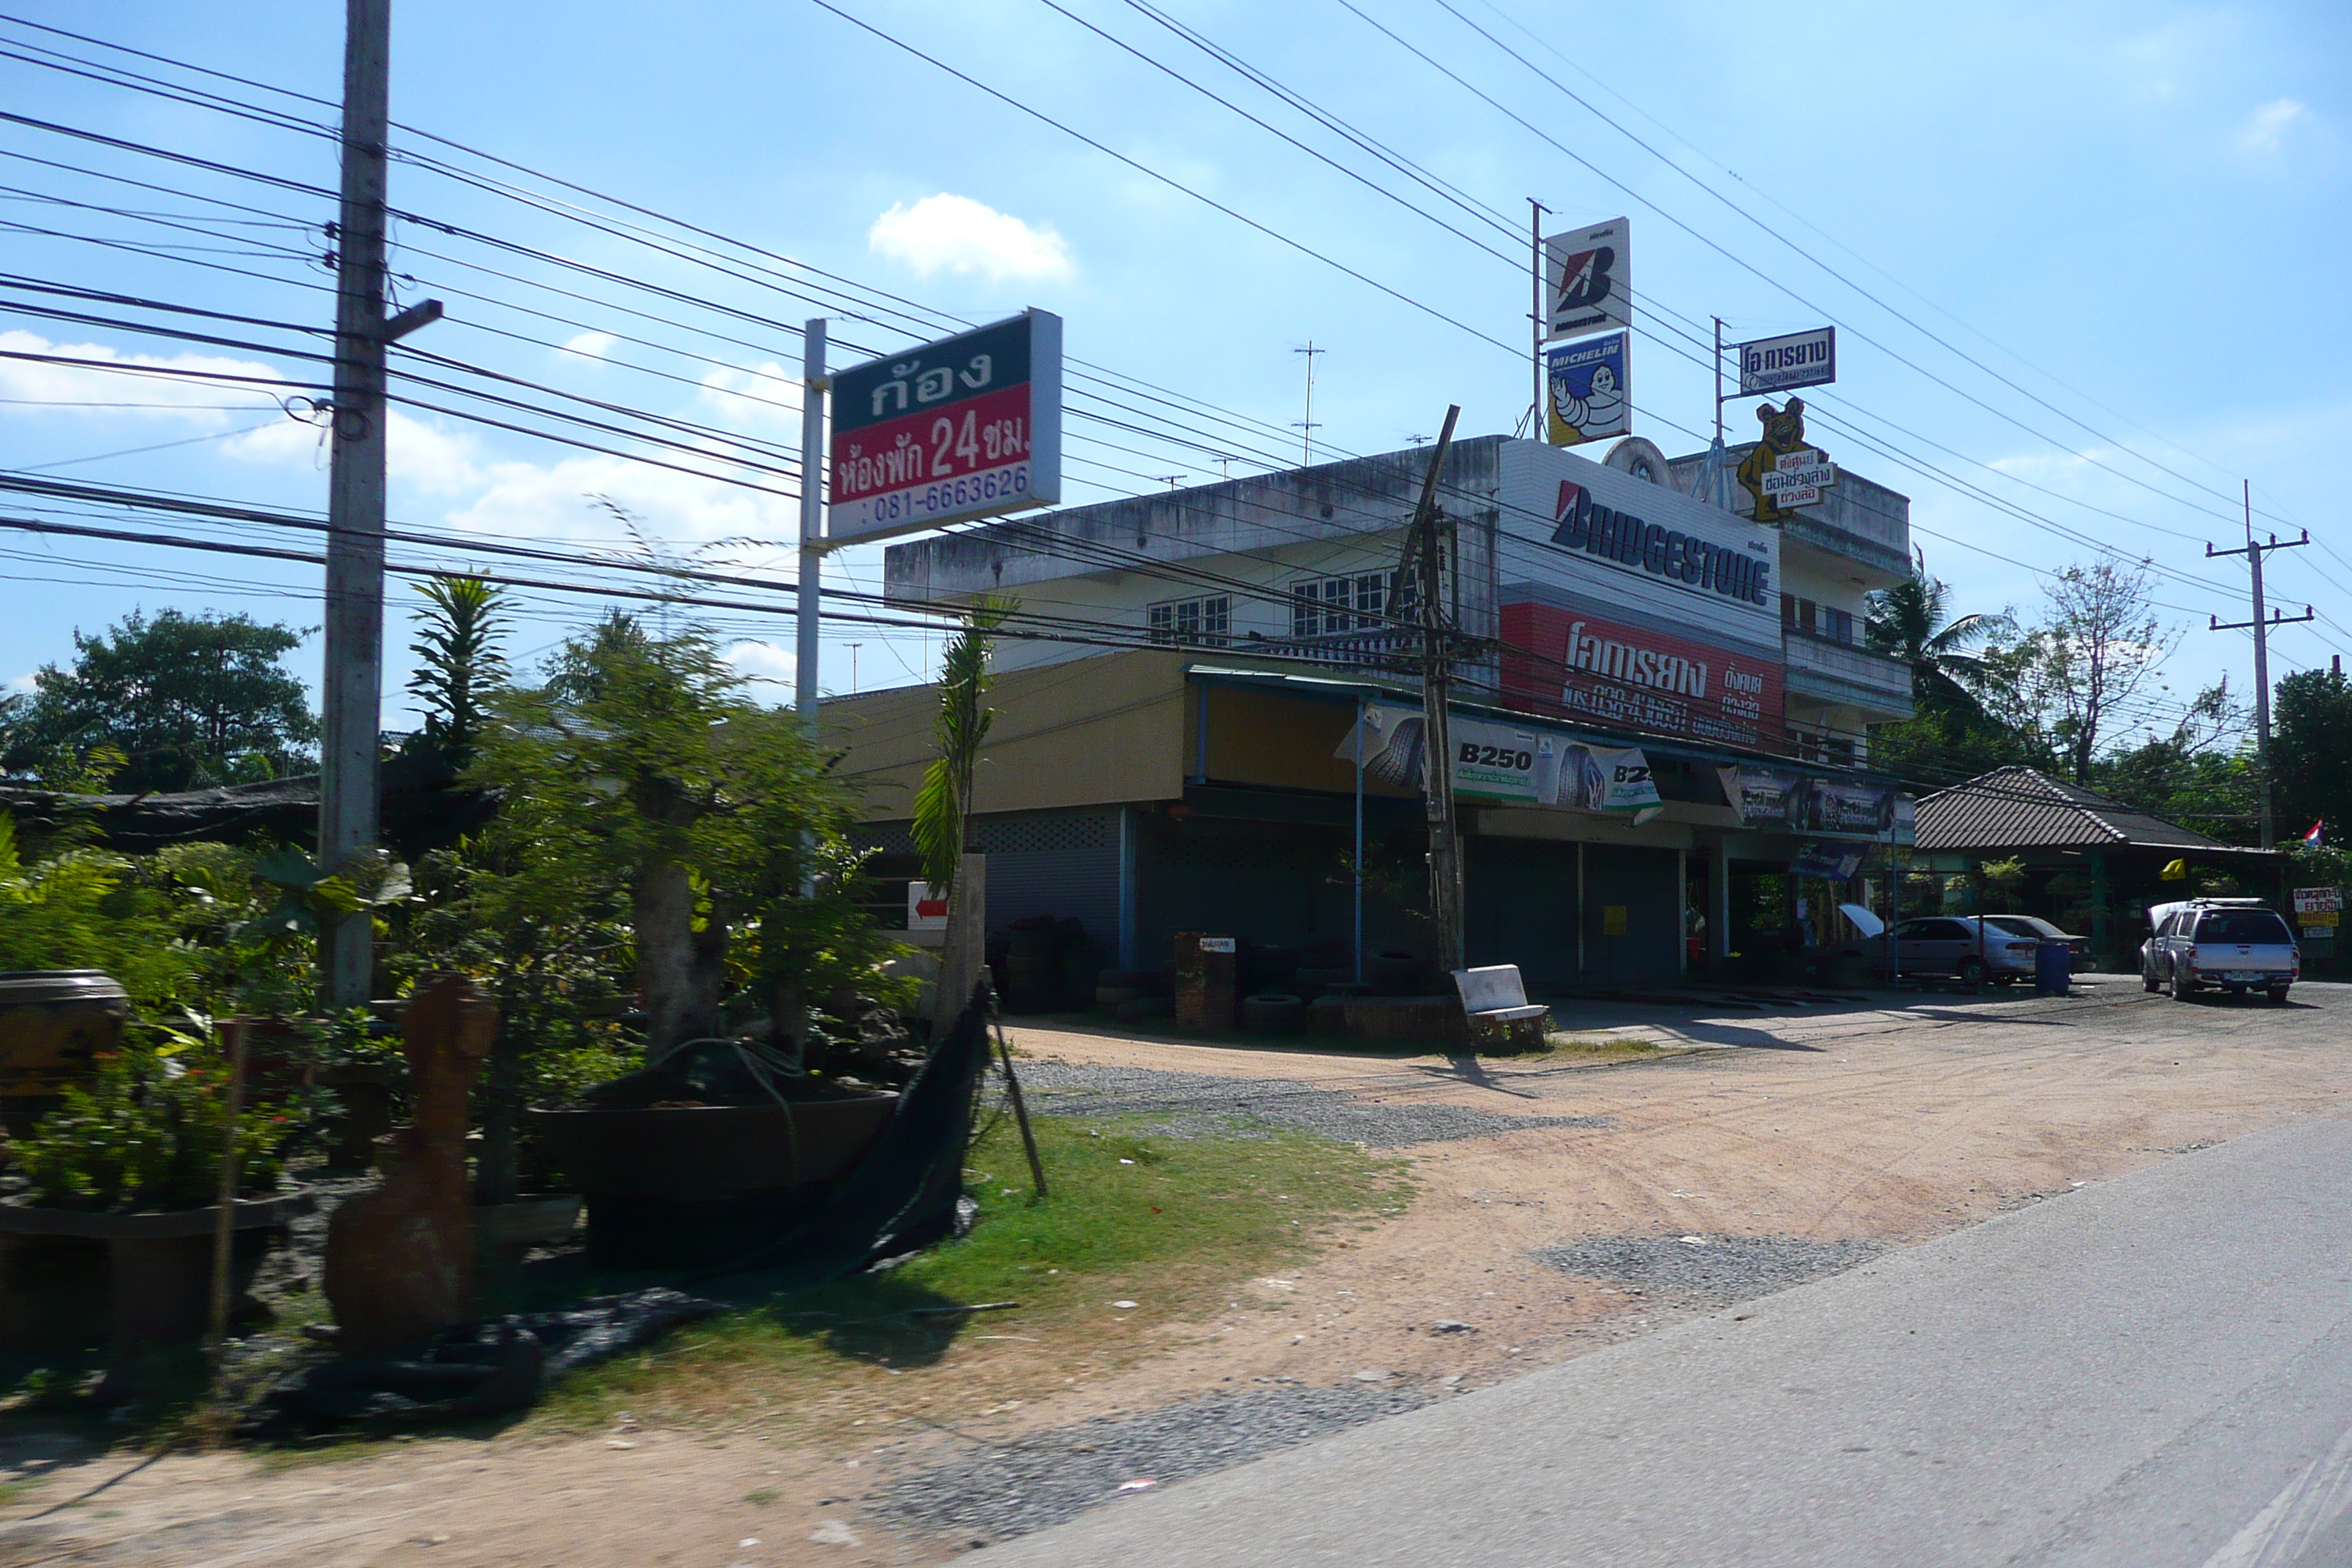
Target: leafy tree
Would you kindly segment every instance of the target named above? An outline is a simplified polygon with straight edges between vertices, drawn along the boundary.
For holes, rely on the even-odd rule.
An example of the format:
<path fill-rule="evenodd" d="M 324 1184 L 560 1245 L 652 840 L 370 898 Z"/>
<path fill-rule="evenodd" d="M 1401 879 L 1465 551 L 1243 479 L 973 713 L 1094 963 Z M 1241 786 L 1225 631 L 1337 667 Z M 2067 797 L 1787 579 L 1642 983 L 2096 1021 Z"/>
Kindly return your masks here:
<path fill-rule="evenodd" d="M 282 660 L 306 635 L 284 625 L 261 624 L 244 615 L 192 616 L 167 609 L 151 618 L 136 611 L 99 637 L 75 633 L 76 659 L 70 670 L 48 664 L 37 671 L 30 700 L 0 711 L 0 766 L 48 782 L 81 774 L 85 760 L 110 749 L 122 759 L 107 782 L 117 790 L 165 792 L 267 779 L 316 764 L 306 749 L 319 737 L 301 681 L 284 668 Z"/>
<path fill-rule="evenodd" d="M 776 1034 L 799 1039 L 807 1006 L 843 984 L 868 984 L 887 946 L 856 903 L 857 853 L 845 841 L 855 800 L 792 715 L 752 703 L 710 637 L 698 629 L 656 636 L 635 619 L 616 615 L 562 649 L 545 683 L 497 699 L 468 776 L 501 792 L 498 833 L 510 836 L 512 869 L 486 891 L 485 919 L 541 918 L 611 907 L 625 912 L 650 1055 L 723 1030 L 722 1005 L 732 990 L 764 1010 Z"/>
<path fill-rule="evenodd" d="M 2325 820 L 2329 840 L 2343 844 L 2352 833 L 2352 684 L 2341 671 L 2312 669 L 2293 673 L 2275 683 L 2271 754 L 2274 805 L 2282 839 L 2298 837 L 2315 821 Z"/>
<path fill-rule="evenodd" d="M 488 694 L 506 686 L 509 669 L 500 648 L 511 624 L 507 615 L 510 598 L 504 590 L 476 576 L 438 576 L 416 585 L 428 605 L 418 613 L 419 629 L 411 647 L 420 662 L 407 686 L 425 709 L 424 745 L 460 763 L 470 754 L 484 716 Z"/>
<path fill-rule="evenodd" d="M 2116 799 L 2227 842 L 2252 844 L 2257 839 L 2256 799 L 2248 715 L 2230 695 L 2226 679 L 2193 700 L 2168 737 L 2152 733 L 2138 746 L 2113 752 L 2094 763 L 2094 786 Z"/>
<path fill-rule="evenodd" d="M 2135 565 L 2109 556 L 2088 567 L 2068 567 L 2046 589 L 2049 618 L 2028 641 L 2032 655 L 2024 693 L 2043 710 L 2040 714 L 2074 783 L 2089 786 L 2100 746 L 2136 700 L 2159 689 L 2158 671 L 2179 638 L 2156 616 L 2147 563 Z"/>

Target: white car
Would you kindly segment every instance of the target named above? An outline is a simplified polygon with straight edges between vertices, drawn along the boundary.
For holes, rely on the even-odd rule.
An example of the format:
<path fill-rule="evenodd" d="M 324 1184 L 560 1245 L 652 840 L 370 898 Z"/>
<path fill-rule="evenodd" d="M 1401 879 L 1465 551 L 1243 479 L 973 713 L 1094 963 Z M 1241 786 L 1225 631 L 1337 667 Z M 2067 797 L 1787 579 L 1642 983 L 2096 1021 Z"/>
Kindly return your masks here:
<path fill-rule="evenodd" d="M 2237 996 L 2262 991 L 2273 1004 L 2284 1004 L 2300 973 L 2300 951 L 2285 921 L 2261 900 L 2251 899 L 2210 899 L 2156 906 L 2148 910 L 2154 930 L 2142 948 L 2142 977 L 2145 991 L 2166 990 L 2175 1000 L 2186 1000 L 2202 991 L 2219 989 Z"/>

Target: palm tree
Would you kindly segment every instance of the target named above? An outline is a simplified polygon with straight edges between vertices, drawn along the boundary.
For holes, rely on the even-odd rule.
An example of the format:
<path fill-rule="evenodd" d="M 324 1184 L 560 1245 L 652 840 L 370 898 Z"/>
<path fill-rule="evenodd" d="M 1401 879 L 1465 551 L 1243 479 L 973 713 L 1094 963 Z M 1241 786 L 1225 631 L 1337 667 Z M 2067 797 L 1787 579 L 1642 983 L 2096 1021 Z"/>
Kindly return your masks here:
<path fill-rule="evenodd" d="M 1915 704 L 1921 712 L 1946 711 L 1974 718 L 1985 717 L 1978 694 L 1985 676 L 1984 660 L 1977 649 L 1990 639 L 2014 631 L 2014 623 L 2007 614 L 1974 614 L 1948 620 L 1949 587 L 1940 580 L 1927 575 L 1922 567 L 1900 584 L 1869 595 L 1865 634 L 1867 647 L 1906 663 L 1911 668 Z"/>

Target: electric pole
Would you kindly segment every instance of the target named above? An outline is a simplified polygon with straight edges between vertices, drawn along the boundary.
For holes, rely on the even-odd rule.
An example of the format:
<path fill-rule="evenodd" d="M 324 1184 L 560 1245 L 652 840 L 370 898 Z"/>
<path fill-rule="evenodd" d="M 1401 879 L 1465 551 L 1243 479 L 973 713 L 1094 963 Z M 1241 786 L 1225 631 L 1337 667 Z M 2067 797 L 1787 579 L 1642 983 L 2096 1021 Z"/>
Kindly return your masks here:
<path fill-rule="evenodd" d="M 1531 363 L 1533 395 L 1528 435 L 1538 441 L 1549 439 L 1546 413 L 1546 368 L 1544 349 L 1548 335 L 1547 276 L 1542 219 L 1549 210 L 1531 196 L 1528 201 L 1531 210 L 1531 318 L 1532 328 Z"/>
<path fill-rule="evenodd" d="M 385 352 L 389 343 L 441 316 L 440 301 L 427 300 L 388 320 L 384 315 L 390 0 L 347 0 L 340 209 L 334 230 L 337 307 L 323 658 L 319 862 L 331 873 L 375 847 L 379 835 L 386 465 Z M 320 960 L 326 1005 L 338 1009 L 365 1004 L 371 993 L 373 932 L 371 914 L 362 910 L 323 930 Z"/>
<path fill-rule="evenodd" d="M 1401 555 L 1400 588 L 1410 566 L 1417 578 L 1415 605 L 1421 631 L 1423 699 L 1423 777 L 1433 921 L 1440 966 L 1450 972 L 1464 967 L 1463 882 L 1455 816 L 1449 716 L 1451 646 L 1454 631 L 1447 616 L 1444 587 L 1450 522 L 1435 504 L 1435 491 L 1459 415 L 1458 405 L 1448 408 Z"/>
<path fill-rule="evenodd" d="M 1305 391 L 1305 418 L 1297 424 L 1302 430 L 1302 466 L 1311 466 L 1312 431 L 1319 426 L 1313 420 L 1314 363 L 1316 356 L 1330 351 L 1318 348 L 1310 341 L 1302 348 L 1294 348 L 1294 352 L 1305 355 L 1307 365 Z"/>
<path fill-rule="evenodd" d="M 2267 542 L 2255 541 L 2252 529 L 2250 480 L 2243 490 L 2247 544 L 2238 549 L 2221 551 L 2206 545 L 2208 558 L 2243 554 L 2250 563 L 2252 619 L 2246 623 L 2220 623 L 2217 616 L 2210 617 L 2210 631 L 2252 629 L 2257 724 L 2256 766 L 2259 801 L 2260 847 L 2266 851 L 2274 847 L 2272 782 L 2269 760 L 2271 689 L 2267 670 L 2267 632 L 2271 626 L 2313 621 L 2316 617 L 2310 605 L 2300 616 L 2287 617 L 2264 606 L 2263 558 L 2269 552 L 2308 545 L 2307 529 L 2298 540 L 2281 542 L 2273 533 Z"/>
<path fill-rule="evenodd" d="M 795 711 L 812 741 L 819 730 L 820 609 L 822 557 L 824 552 L 824 412 L 831 382 L 825 368 L 827 353 L 827 321 L 822 318 L 810 320 L 804 325 L 803 438 L 800 483 L 801 521 L 796 612 Z"/>

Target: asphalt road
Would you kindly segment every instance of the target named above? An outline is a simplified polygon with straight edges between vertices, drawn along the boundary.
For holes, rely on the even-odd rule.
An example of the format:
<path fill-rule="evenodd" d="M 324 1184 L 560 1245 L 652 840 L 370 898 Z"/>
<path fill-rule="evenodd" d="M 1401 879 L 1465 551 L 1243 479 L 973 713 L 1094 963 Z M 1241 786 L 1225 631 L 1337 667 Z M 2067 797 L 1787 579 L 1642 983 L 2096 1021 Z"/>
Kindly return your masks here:
<path fill-rule="evenodd" d="M 1825 1279 L 1213 1477 L 1121 1500 L 1060 1528 L 988 1551 L 991 1563 L 1156 1568 L 1398 1564 L 1748 1568 L 1751 1565 L 1984 1564 L 2243 1568 L 2352 1564 L 2352 1121 L 2330 1115 L 2266 1131 L 2073 1192 Z M 2352 996 L 2321 986 L 2298 994 L 2352 1021 Z"/>

